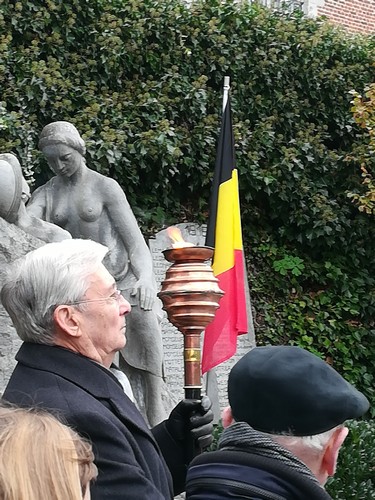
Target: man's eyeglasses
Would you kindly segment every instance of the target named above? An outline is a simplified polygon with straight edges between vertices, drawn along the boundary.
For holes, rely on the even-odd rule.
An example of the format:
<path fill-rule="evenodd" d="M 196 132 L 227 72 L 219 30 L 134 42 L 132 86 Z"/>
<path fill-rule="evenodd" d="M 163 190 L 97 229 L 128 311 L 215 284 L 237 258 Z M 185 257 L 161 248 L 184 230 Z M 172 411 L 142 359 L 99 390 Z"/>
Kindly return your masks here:
<path fill-rule="evenodd" d="M 110 296 L 93 299 L 89 299 L 78 301 L 72 302 L 66 305 L 76 305 L 94 302 L 105 301 L 110 301 L 119 303 L 122 297 L 121 291 L 116 289 Z"/>

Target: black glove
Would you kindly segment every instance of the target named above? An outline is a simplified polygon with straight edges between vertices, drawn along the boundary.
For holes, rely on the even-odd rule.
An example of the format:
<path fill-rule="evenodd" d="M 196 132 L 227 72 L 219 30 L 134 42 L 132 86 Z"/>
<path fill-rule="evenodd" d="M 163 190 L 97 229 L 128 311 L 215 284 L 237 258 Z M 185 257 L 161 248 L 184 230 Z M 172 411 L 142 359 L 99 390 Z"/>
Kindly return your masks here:
<path fill-rule="evenodd" d="M 167 430 L 176 441 L 184 442 L 186 450 L 187 460 L 188 462 L 196 455 L 208 448 L 211 444 L 213 440 L 213 413 L 211 409 L 212 404 L 210 400 L 207 396 L 203 396 L 201 400 L 194 400 L 184 399 L 173 409 L 168 419 L 165 423 Z"/>

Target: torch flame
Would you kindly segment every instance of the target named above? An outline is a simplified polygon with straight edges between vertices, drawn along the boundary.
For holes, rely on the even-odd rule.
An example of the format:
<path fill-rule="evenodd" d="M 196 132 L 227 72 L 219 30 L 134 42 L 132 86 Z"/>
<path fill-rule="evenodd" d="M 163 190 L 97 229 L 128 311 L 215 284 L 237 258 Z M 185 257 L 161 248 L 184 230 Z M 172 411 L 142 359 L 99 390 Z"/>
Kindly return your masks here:
<path fill-rule="evenodd" d="M 186 247 L 195 246 L 193 243 L 187 242 L 183 239 L 180 229 L 175 226 L 170 226 L 172 227 L 167 228 L 167 233 L 172 242 L 172 248 L 181 248 Z"/>

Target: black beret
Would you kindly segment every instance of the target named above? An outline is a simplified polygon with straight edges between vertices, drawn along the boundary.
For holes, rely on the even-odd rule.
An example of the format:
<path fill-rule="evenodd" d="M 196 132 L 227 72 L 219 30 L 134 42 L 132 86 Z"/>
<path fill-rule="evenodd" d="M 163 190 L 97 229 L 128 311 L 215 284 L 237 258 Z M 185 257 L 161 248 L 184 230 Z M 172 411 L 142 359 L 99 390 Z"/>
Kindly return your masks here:
<path fill-rule="evenodd" d="M 325 362 L 310 352 L 295 346 L 266 346 L 254 348 L 246 354 L 233 366 L 228 378 L 228 396 L 234 420 L 246 422 L 255 429 L 266 433 L 281 434 L 286 433 L 298 436 L 308 436 L 322 433 L 341 424 L 346 420 L 362 416 L 369 409 L 369 403 L 366 397 L 345 380 L 341 375 Z"/>

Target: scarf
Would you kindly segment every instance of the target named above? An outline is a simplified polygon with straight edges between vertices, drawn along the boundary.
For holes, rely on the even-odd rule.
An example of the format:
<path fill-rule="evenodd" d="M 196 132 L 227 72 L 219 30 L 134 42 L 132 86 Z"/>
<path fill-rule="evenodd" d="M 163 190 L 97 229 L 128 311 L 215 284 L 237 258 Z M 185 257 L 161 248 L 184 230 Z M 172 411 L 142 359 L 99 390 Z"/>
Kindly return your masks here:
<path fill-rule="evenodd" d="M 219 440 L 219 449 L 224 449 L 233 448 L 261 456 L 273 459 L 281 462 L 322 487 L 309 468 L 289 451 L 285 448 L 277 443 L 265 434 L 255 430 L 246 423 L 242 422 L 236 422 L 224 430 Z"/>

